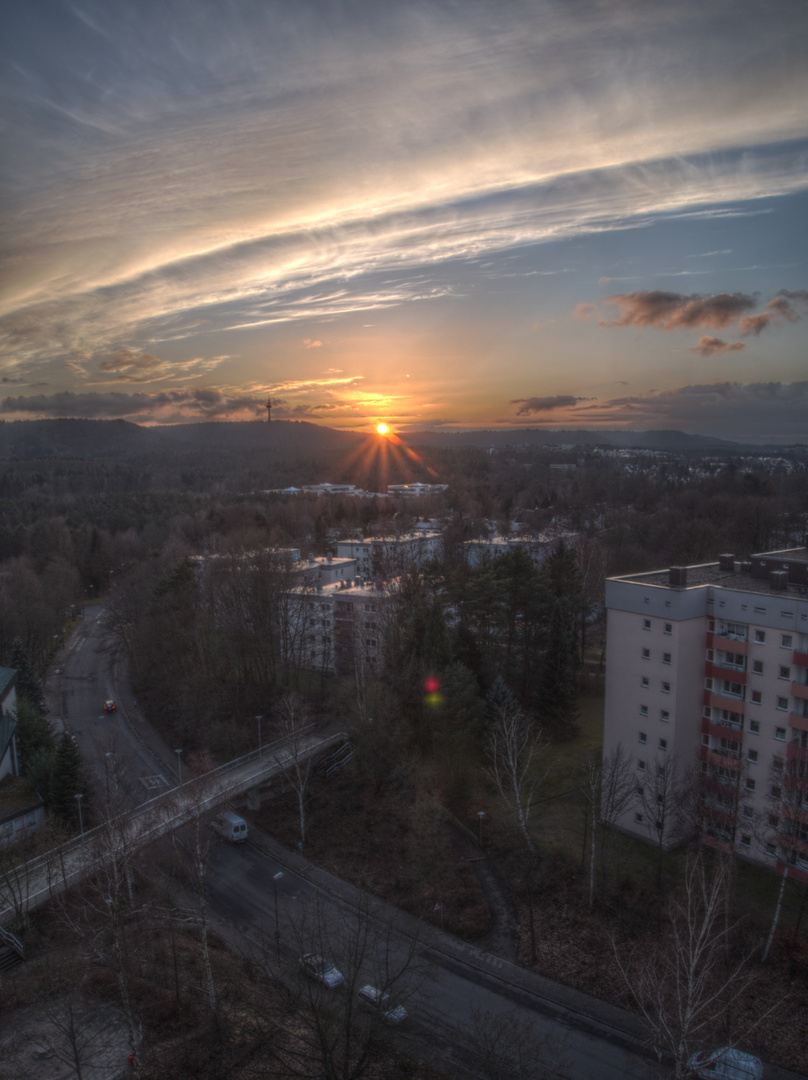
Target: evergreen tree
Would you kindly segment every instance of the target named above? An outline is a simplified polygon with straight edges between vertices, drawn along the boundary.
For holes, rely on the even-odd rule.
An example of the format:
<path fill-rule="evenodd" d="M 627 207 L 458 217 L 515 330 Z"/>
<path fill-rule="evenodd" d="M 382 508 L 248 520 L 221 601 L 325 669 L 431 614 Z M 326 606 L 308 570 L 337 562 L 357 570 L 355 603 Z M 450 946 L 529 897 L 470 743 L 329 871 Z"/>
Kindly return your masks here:
<path fill-rule="evenodd" d="M 21 638 L 17 635 L 12 644 L 11 667 L 17 670 L 16 684 L 16 695 L 18 701 L 22 700 L 41 712 L 44 712 L 43 690 L 41 682 L 36 676 L 25 649 Z"/>
<path fill-rule="evenodd" d="M 64 731 L 57 747 L 50 793 L 50 800 L 53 811 L 62 821 L 71 826 L 76 824 L 78 814 L 75 795 L 79 794 L 86 795 L 86 786 L 83 779 L 80 755 L 74 739 Z"/>
<path fill-rule="evenodd" d="M 56 747 L 52 730 L 41 711 L 24 698 L 20 697 L 17 701 L 15 711 L 17 726 L 15 733 L 20 762 L 21 773 L 28 777 L 30 763 L 37 756 L 44 755 L 53 759 Z"/>
<path fill-rule="evenodd" d="M 518 699 L 502 676 L 498 675 L 494 681 L 486 697 L 486 717 L 489 728 L 496 722 L 502 711 L 506 711 L 509 715 L 522 716 L 522 711 Z"/>
<path fill-rule="evenodd" d="M 438 740 L 450 748 L 457 748 L 461 746 L 472 747 L 481 739 L 485 724 L 485 702 L 480 696 L 476 678 L 472 672 L 460 662 L 451 665 L 444 671 L 441 681 L 442 704 Z"/>
<path fill-rule="evenodd" d="M 451 645 L 440 601 L 436 597 L 427 611 L 421 647 L 421 656 L 424 667 L 427 672 L 439 672 L 451 663 L 452 655 Z"/>
<path fill-rule="evenodd" d="M 563 740 L 573 739 L 579 732 L 578 717 L 578 655 L 575 629 L 570 620 L 568 608 L 560 598 L 553 603 L 548 641 L 541 662 L 538 692 L 536 702 L 536 712 L 539 722 L 554 739 Z"/>

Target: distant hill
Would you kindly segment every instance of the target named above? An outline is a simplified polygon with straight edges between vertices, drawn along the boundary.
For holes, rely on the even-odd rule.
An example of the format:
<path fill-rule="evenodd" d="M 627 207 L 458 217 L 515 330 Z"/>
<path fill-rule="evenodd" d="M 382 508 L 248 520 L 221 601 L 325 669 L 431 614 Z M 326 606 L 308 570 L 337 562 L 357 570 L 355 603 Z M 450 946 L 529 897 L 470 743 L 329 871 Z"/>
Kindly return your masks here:
<path fill-rule="evenodd" d="M 271 450 L 289 456 L 344 453 L 360 446 L 369 437 L 360 433 L 336 430 L 302 421 L 244 422 L 203 423 L 160 427 L 146 427 L 120 420 L 52 419 L 0 423 L 0 458 L 65 458 L 98 459 L 169 452 L 210 454 L 219 451 Z"/>
<path fill-rule="evenodd" d="M 567 445 L 579 447 L 586 445 L 604 445 L 619 448 L 633 448 L 661 450 L 741 450 L 741 444 L 701 435 L 691 435 L 674 430 L 639 432 L 610 430 L 558 429 L 551 430 L 527 428 L 503 430 L 431 431 L 410 431 L 405 434 L 406 441 L 414 445 L 448 448 L 466 446 L 503 449 L 531 446 L 552 446 Z"/>

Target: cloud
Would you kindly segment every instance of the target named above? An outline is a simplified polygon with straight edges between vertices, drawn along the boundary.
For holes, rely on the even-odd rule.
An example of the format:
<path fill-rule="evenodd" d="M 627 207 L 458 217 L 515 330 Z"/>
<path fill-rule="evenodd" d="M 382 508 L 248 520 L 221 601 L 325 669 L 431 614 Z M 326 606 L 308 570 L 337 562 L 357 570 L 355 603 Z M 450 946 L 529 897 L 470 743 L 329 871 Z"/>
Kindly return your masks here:
<path fill-rule="evenodd" d="M 768 326 L 775 321 L 775 313 L 765 312 L 743 317 L 740 319 L 739 324 L 740 330 L 743 336 L 759 336 L 762 331 Z"/>
<path fill-rule="evenodd" d="M 99 366 L 102 371 L 109 373 L 114 373 L 119 380 L 132 381 L 151 381 L 166 368 L 164 363 L 153 355 L 132 349 L 121 349 L 102 360 Z"/>
<path fill-rule="evenodd" d="M 309 349 L 322 347 L 322 341 L 318 340 L 314 340 L 307 338 L 303 340 L 303 344 L 306 349 Z"/>
<path fill-rule="evenodd" d="M 729 343 L 719 338 L 711 336 L 702 336 L 697 346 L 691 347 L 690 351 L 695 354 L 706 357 L 711 355 L 729 352 L 742 351 L 745 347 L 744 343 L 737 342 Z"/>
<path fill-rule="evenodd" d="M 246 420 L 264 416 L 266 412 L 266 398 L 227 392 L 217 388 L 177 389 L 151 393 L 93 392 L 79 393 L 69 392 L 0 398 L 0 412 L 26 418 L 81 417 L 91 419 L 128 419 L 162 423 L 173 423 L 197 420 Z"/>
<path fill-rule="evenodd" d="M 622 311 L 620 317 L 613 320 L 601 320 L 600 325 L 606 327 L 650 327 L 667 331 L 700 326 L 708 326 L 723 330 L 755 305 L 754 296 L 740 293 L 707 295 L 687 295 L 657 290 L 613 295 L 606 300 L 606 304 L 616 306 Z"/>
<path fill-rule="evenodd" d="M 534 413 L 551 411 L 556 409 L 573 407 L 578 403 L 588 399 L 569 395 L 560 395 L 552 397 L 533 397 L 525 399 L 514 399 L 508 402 L 512 405 L 519 405 L 516 415 L 522 416 Z"/>
<path fill-rule="evenodd" d="M 804 307 L 808 309 L 808 291 L 792 291 L 782 290 L 767 303 L 767 311 L 744 317 L 739 322 L 741 333 L 745 336 L 759 336 L 764 329 L 782 320 L 793 323 L 800 320 L 801 315 L 792 301 L 796 301 Z"/>

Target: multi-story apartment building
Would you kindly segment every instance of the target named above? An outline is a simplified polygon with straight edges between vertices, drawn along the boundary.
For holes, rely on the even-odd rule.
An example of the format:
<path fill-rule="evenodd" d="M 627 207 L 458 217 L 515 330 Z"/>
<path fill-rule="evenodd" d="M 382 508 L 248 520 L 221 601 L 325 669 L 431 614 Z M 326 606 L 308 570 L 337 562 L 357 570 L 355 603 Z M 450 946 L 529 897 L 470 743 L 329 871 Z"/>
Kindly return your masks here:
<path fill-rule="evenodd" d="M 521 551 L 528 555 L 537 567 L 541 566 L 549 557 L 562 539 L 570 546 L 577 538 L 577 533 L 554 529 L 534 536 L 506 536 L 492 535 L 487 538 L 464 541 L 464 550 L 466 561 L 473 567 L 484 565 L 495 559 L 512 551 Z"/>
<path fill-rule="evenodd" d="M 704 842 L 777 869 L 808 883 L 808 550 L 802 548 L 758 554 L 742 562 L 726 554 L 716 563 L 611 578 L 606 584 L 607 650 L 604 756 L 621 745 L 635 772 L 635 799 L 615 824 L 627 833 L 669 847 L 699 832 Z"/>
<path fill-rule="evenodd" d="M 286 655 L 297 659 L 301 666 L 319 671 L 324 674 L 351 674 L 364 667 L 375 667 L 380 660 L 382 640 L 379 619 L 388 595 L 359 573 L 356 559 L 350 558 L 309 556 L 308 560 L 298 565 L 300 584 L 289 591 L 283 621 L 282 646 Z"/>
<path fill-rule="evenodd" d="M 423 566 L 431 560 L 441 557 L 443 549 L 443 537 L 441 532 L 422 530 L 391 537 L 375 537 L 358 540 L 340 540 L 337 544 L 338 557 L 356 559 L 359 574 L 367 580 L 392 580 L 400 576 L 411 566 Z"/>

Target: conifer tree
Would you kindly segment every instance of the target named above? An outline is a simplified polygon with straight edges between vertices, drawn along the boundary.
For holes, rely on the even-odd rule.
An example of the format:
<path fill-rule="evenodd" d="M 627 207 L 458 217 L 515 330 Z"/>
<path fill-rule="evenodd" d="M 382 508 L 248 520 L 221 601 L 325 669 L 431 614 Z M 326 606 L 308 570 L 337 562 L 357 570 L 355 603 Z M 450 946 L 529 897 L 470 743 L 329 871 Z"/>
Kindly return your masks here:
<path fill-rule="evenodd" d="M 67 824 L 74 825 L 77 819 L 76 794 L 86 795 L 86 786 L 82 774 L 81 758 L 74 739 L 65 731 L 60 740 L 57 748 L 51 787 L 50 800 L 54 813 Z"/>

